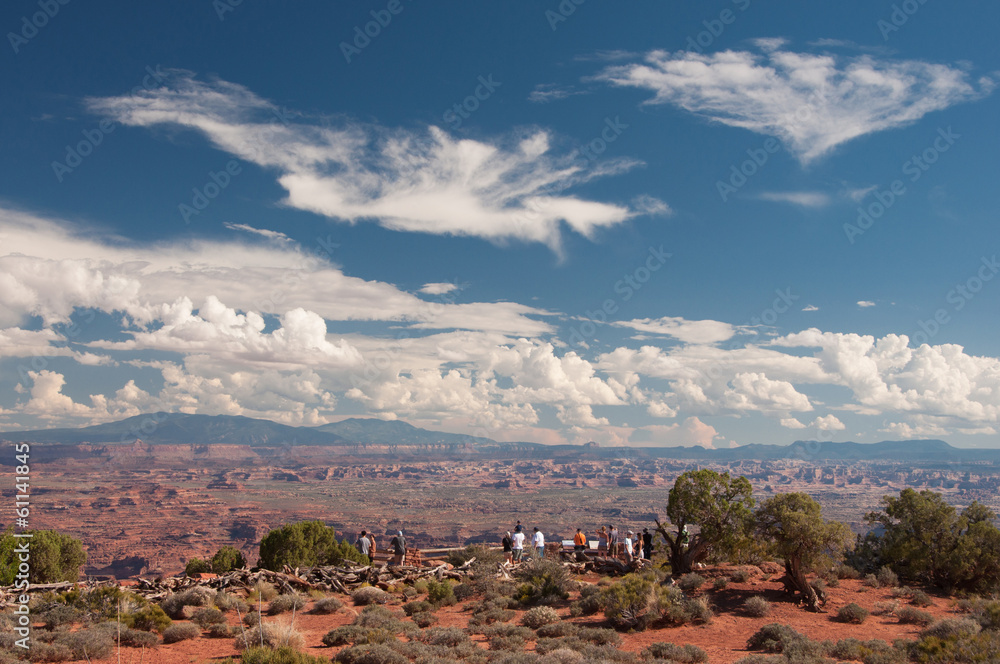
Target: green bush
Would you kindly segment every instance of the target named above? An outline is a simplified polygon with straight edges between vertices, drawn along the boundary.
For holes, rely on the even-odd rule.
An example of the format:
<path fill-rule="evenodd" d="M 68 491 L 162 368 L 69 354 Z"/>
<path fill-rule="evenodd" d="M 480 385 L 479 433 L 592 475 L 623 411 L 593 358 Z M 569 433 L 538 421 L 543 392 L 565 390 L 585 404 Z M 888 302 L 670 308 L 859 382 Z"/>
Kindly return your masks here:
<path fill-rule="evenodd" d="M 713 589 L 717 591 L 725 589 L 728 585 L 730 581 L 729 577 L 722 576 L 724 577 L 716 577 L 713 581 Z"/>
<path fill-rule="evenodd" d="M 618 582 L 604 589 L 601 594 L 604 613 L 605 617 L 616 627 L 627 629 L 643 629 L 655 619 L 655 615 L 651 615 L 655 597 L 652 581 L 648 578 L 630 574 Z"/>
<path fill-rule="evenodd" d="M 789 626 L 776 623 L 771 623 L 761 628 L 751 636 L 747 643 L 747 649 L 752 650 L 762 650 L 773 653 L 781 653 L 794 642 L 806 638 Z"/>
<path fill-rule="evenodd" d="M 754 596 L 745 600 L 743 604 L 743 609 L 746 614 L 752 617 L 759 618 L 765 617 L 771 612 L 771 603 L 761 596 Z"/>
<path fill-rule="evenodd" d="M 921 590 L 914 590 L 910 595 L 910 601 L 912 605 L 924 608 L 932 606 L 934 603 L 930 596 L 925 592 Z"/>
<path fill-rule="evenodd" d="M 248 607 L 245 601 L 238 596 L 227 592 L 223 590 L 218 590 L 213 601 L 216 607 L 225 612 L 232 611 L 237 611 L 242 614 L 247 612 Z"/>
<path fill-rule="evenodd" d="M 41 609 L 34 609 L 35 620 L 42 622 L 47 630 L 51 630 L 77 622 L 81 621 L 84 617 L 84 613 L 78 608 L 58 603 L 53 603 Z M 9 626 L 12 630 L 13 625 Z"/>
<path fill-rule="evenodd" d="M 677 586 L 681 588 L 684 592 L 689 593 L 693 592 L 701 588 L 705 582 L 705 578 L 693 572 L 691 572 L 682 576 L 677 582 Z"/>
<path fill-rule="evenodd" d="M 577 633 L 578 627 L 572 623 L 560 620 L 560 621 L 547 624 L 536 629 L 536 633 L 539 637 L 550 638 L 559 638 L 573 636 Z"/>
<path fill-rule="evenodd" d="M 202 607 L 195 611 L 190 620 L 203 629 L 207 629 L 211 624 L 225 623 L 226 619 L 224 615 L 219 609 L 212 607 Z"/>
<path fill-rule="evenodd" d="M 898 575 L 886 566 L 882 566 L 878 571 L 876 576 L 879 586 L 884 587 L 895 587 L 899 585 L 899 580 Z"/>
<path fill-rule="evenodd" d="M 445 628 L 431 628 L 424 630 L 416 636 L 419 640 L 430 645 L 437 646 L 442 646 L 450 648 L 456 648 L 463 644 L 471 642 L 467 633 L 458 627 L 447 627 Z"/>
<path fill-rule="evenodd" d="M 114 649 L 114 640 L 110 631 L 106 629 L 90 628 L 92 629 L 82 629 L 75 632 L 66 632 L 60 633 L 53 645 L 61 645 L 67 648 L 72 654 L 72 659 L 76 660 L 97 659 L 103 659 L 110 656 Z"/>
<path fill-rule="evenodd" d="M 344 607 L 343 603 L 335 597 L 328 597 L 316 601 L 311 612 L 319 614 L 330 614 L 335 613 Z"/>
<path fill-rule="evenodd" d="M 869 612 L 858 604 L 852 602 L 838 609 L 836 618 L 839 622 L 855 624 L 863 624 L 869 616 Z"/>
<path fill-rule="evenodd" d="M 501 650 L 506 651 L 523 651 L 526 645 L 525 640 L 518 636 L 495 636 L 489 639 L 489 646 L 490 650 L 497 651 Z"/>
<path fill-rule="evenodd" d="M 212 571 L 217 574 L 224 574 L 233 570 L 245 568 L 248 563 L 241 551 L 231 546 L 221 546 L 213 556 L 210 562 Z"/>
<path fill-rule="evenodd" d="M 612 629 L 580 626 L 575 633 L 576 638 L 588 642 L 601 646 L 606 645 L 618 646 L 621 642 L 621 638 L 619 634 Z"/>
<path fill-rule="evenodd" d="M 238 629 L 234 631 L 230 626 L 225 623 L 212 623 L 207 628 L 207 635 L 211 638 L 227 638 L 232 636 L 241 630 Z"/>
<path fill-rule="evenodd" d="M 413 601 L 403 604 L 402 609 L 407 616 L 411 616 L 415 613 L 432 611 L 435 607 L 428 601 Z"/>
<path fill-rule="evenodd" d="M 169 626 L 163 633 L 163 639 L 164 643 L 168 644 L 191 639 L 200 636 L 201 631 L 198 626 L 188 623 L 182 623 Z"/>
<path fill-rule="evenodd" d="M 159 646 L 160 640 L 156 635 L 148 631 L 130 628 L 126 626 L 122 625 L 119 630 L 116 626 L 114 637 L 120 642 L 121 646 L 127 647 L 144 648 L 155 648 Z"/>
<path fill-rule="evenodd" d="M 431 626 L 439 622 L 437 616 L 429 612 L 416 612 L 410 616 L 412 621 L 419 627 L 423 629 Z"/>
<path fill-rule="evenodd" d="M 708 654 L 702 649 L 693 645 L 678 646 L 672 643 L 656 642 L 648 646 L 643 651 L 643 656 L 649 659 L 655 659 L 682 664 L 696 664 L 708 661 Z"/>
<path fill-rule="evenodd" d="M 28 573 L 28 581 L 32 584 L 41 584 L 65 581 L 77 581 L 80 576 L 80 568 L 86 561 L 87 557 L 80 540 L 53 530 L 34 530 L 26 532 L 33 534 L 30 540 L 30 569 Z M 12 527 L 8 527 L 0 536 L 0 585 L 11 585 L 15 582 L 19 562 L 18 555 L 15 550 L 18 545 L 27 540 L 15 537 Z"/>
<path fill-rule="evenodd" d="M 525 626 L 532 629 L 537 629 L 545 625 L 557 622 L 561 619 L 558 614 L 553 608 L 546 606 L 539 606 L 531 609 L 523 615 L 520 622 Z"/>
<path fill-rule="evenodd" d="M 268 615 L 277 615 L 291 611 L 300 611 L 305 607 L 307 603 L 306 599 L 297 594 L 283 594 L 273 599 L 268 606 Z"/>
<path fill-rule="evenodd" d="M 897 609 L 896 613 L 899 623 L 904 624 L 930 625 L 933 621 L 933 617 L 930 613 L 908 606 Z"/>
<path fill-rule="evenodd" d="M 386 645 L 382 644 L 353 646 L 342 650 L 335 656 L 334 661 L 340 664 L 409 664 L 408 658 Z"/>
<path fill-rule="evenodd" d="M 280 647 L 276 649 L 258 647 L 246 648 L 241 655 L 240 664 L 329 664 L 329 659 L 309 655 L 287 646 Z"/>
<path fill-rule="evenodd" d="M 385 604 L 392 598 L 390 594 L 378 588 L 371 586 L 367 586 L 359 588 L 352 592 L 351 597 L 356 605 Z"/>
<path fill-rule="evenodd" d="M 178 593 L 171 593 L 161 600 L 160 605 L 169 616 L 175 619 L 180 619 L 184 617 L 183 612 L 184 607 L 188 606 L 203 607 L 213 605 L 216 593 L 207 588 L 199 587 L 193 587 Z"/>
<path fill-rule="evenodd" d="M 212 572 L 211 564 L 210 561 L 199 559 L 201 558 L 194 557 L 189 560 L 185 566 L 184 573 L 189 576 L 196 574 Z"/>
<path fill-rule="evenodd" d="M 660 618 L 671 624 L 678 625 L 689 623 L 710 623 L 713 615 L 706 602 L 701 599 L 687 598 L 677 585 L 669 587 L 661 587 L 656 591 L 655 600 L 655 609 Z"/>
<path fill-rule="evenodd" d="M 569 576 L 569 571 L 558 562 L 548 559 L 534 559 L 526 564 L 520 565 L 515 572 L 515 578 L 520 582 L 513 597 L 523 604 L 530 605 L 555 603 L 567 599 L 575 584 Z"/>
<path fill-rule="evenodd" d="M 161 633 L 171 625 L 172 621 L 162 608 L 156 605 L 150 605 L 135 611 L 121 615 L 121 622 L 127 626 L 138 630 L 151 631 L 155 631 Z"/>
<path fill-rule="evenodd" d="M 429 602 L 436 606 L 446 606 L 455 604 L 456 600 L 452 585 L 447 581 L 437 581 L 432 579 L 428 581 L 427 593 Z"/>
<path fill-rule="evenodd" d="M 362 563 L 362 555 L 346 539 L 338 543 L 334 529 L 325 525 L 320 521 L 316 520 L 284 525 L 266 534 L 260 544 L 260 567 L 274 571 L 280 571 L 285 564 L 292 568 L 325 565 L 336 565 L 346 560 Z"/>

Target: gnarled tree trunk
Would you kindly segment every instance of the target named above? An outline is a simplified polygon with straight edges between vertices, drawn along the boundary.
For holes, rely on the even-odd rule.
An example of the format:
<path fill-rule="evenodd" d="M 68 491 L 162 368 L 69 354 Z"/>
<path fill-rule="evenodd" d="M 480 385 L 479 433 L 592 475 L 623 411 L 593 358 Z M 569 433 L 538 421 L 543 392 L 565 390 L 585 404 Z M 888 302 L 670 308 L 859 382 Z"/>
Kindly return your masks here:
<path fill-rule="evenodd" d="M 809 583 L 802 568 L 801 561 L 798 557 L 794 557 L 785 560 L 785 568 L 786 576 L 785 585 L 792 588 L 800 593 L 807 609 L 816 612 L 821 612 L 820 604 L 821 600 L 815 589 Z"/>

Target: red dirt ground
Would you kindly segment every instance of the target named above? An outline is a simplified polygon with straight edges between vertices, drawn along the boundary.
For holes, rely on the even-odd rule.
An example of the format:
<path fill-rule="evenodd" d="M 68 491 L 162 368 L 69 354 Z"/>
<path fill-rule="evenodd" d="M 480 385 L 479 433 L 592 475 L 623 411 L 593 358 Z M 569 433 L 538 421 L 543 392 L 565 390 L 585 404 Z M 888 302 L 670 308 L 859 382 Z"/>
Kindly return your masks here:
<path fill-rule="evenodd" d="M 854 602 L 871 611 L 876 602 L 893 600 L 888 588 L 869 588 L 856 580 L 842 580 L 839 587 L 828 589 L 829 597 L 824 614 L 811 613 L 784 598 L 780 582 L 762 580 L 759 576 L 744 583 L 730 583 L 724 590 L 716 591 L 707 582 L 699 594 L 708 600 L 717 616 L 709 625 L 659 628 L 623 635 L 622 650 L 638 652 L 653 642 L 670 642 L 681 645 L 693 644 L 707 651 L 710 664 L 730 664 L 750 653 L 746 649 L 747 639 L 763 625 L 775 622 L 787 624 L 815 640 L 849 638 L 882 639 L 890 643 L 896 638 L 915 639 L 920 627 L 912 625 L 902 625 L 893 617 L 871 616 L 861 625 L 839 623 L 831 619 L 841 606 Z M 120 654 L 104 660 L 93 660 L 90 664 L 188 664 L 213 661 L 237 655 L 231 638 L 219 639 L 202 637 L 160 647 L 144 653 L 136 649 L 123 648 Z M 332 615 L 314 615 L 306 612 L 295 615 L 295 626 L 305 637 L 307 653 L 326 658 L 334 656 L 340 649 L 323 646 L 321 639 L 331 628 L 350 623 L 361 607 L 355 607 L 349 598 L 344 598 L 345 608 Z M 475 599 L 436 611 L 439 621 L 436 626 L 466 627 Z M 743 601 L 752 595 L 762 595 L 773 604 L 771 614 L 763 618 L 751 618 L 738 611 Z M 582 625 L 607 627 L 602 615 L 571 618 L 568 603 L 556 609 L 565 620 Z M 937 618 L 952 616 L 953 599 L 932 595 L 934 606 L 923 608 Z M 723 567 L 700 572 L 707 577 L 724 575 Z M 587 575 L 579 579 L 586 582 L 596 582 L 599 577 Z M 481 634 L 471 637 L 483 647 L 487 647 Z M 400 598 L 388 606 L 397 609 L 403 602 Z M 235 614 L 229 614 L 230 624 L 239 624 Z M 525 611 L 519 611 L 512 622 L 516 623 Z M 527 650 L 533 650 L 534 642 L 528 642 Z M 906 605 L 908 600 L 900 599 L 900 606 Z"/>

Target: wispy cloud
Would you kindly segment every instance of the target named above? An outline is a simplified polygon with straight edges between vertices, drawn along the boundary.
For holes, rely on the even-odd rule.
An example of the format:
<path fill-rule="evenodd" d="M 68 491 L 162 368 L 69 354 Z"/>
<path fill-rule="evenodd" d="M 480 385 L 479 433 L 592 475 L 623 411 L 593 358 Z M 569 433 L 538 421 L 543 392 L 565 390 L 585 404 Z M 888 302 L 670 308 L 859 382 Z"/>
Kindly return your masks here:
<path fill-rule="evenodd" d="M 432 295 L 442 295 L 460 289 L 456 284 L 445 282 L 440 282 L 438 283 L 428 283 L 423 285 L 418 291 L 422 293 Z"/>
<path fill-rule="evenodd" d="M 571 96 L 586 94 L 585 91 L 575 89 L 570 86 L 562 86 L 546 83 L 548 84 L 538 84 L 528 96 L 528 100 L 535 103 L 546 103 L 567 98 Z"/>
<path fill-rule="evenodd" d="M 241 231 L 261 236 L 272 240 L 291 241 L 289 237 L 285 234 L 280 232 L 267 229 L 259 229 L 246 224 L 228 222 L 224 222 L 223 226 L 228 229 L 236 231 Z"/>
<path fill-rule="evenodd" d="M 690 52 L 653 51 L 645 55 L 645 62 L 608 67 L 597 77 L 615 85 L 646 89 L 655 93 L 650 104 L 669 104 L 720 123 L 778 137 L 805 164 L 853 138 L 913 123 L 927 114 L 992 92 L 994 81 L 983 76 L 975 86 L 964 69 L 920 61 L 886 61 L 867 55 L 846 58 L 787 51 L 782 40 L 758 40 L 757 45 L 762 52 L 730 51 L 704 55 Z"/>
<path fill-rule="evenodd" d="M 167 86 L 125 97 L 89 99 L 90 109 L 129 126 L 181 125 L 204 133 L 218 148 L 278 173 L 278 182 L 288 193 L 285 204 L 338 220 L 353 222 L 373 220 L 392 230 L 477 237 L 498 241 L 513 239 L 543 243 L 558 249 L 563 225 L 589 238 L 598 228 L 617 225 L 639 213 L 626 205 L 588 200 L 566 192 L 585 181 L 621 173 L 641 163 L 621 158 L 590 165 L 575 152 L 556 154 L 551 147 L 549 132 L 537 129 L 501 137 L 490 142 L 456 138 L 434 125 L 424 130 L 394 129 L 347 120 L 310 122 L 294 117 L 240 85 L 222 81 L 208 83 L 197 80 L 190 72 L 174 71 Z"/>
<path fill-rule="evenodd" d="M 758 195 L 759 199 L 768 201 L 786 203 L 803 207 L 812 208 L 817 208 L 824 207 L 831 202 L 830 196 L 821 192 L 765 192 Z"/>
<path fill-rule="evenodd" d="M 876 306 L 875 302 L 871 301 L 862 300 L 857 302 L 857 306 L 861 307 L 862 308 L 867 308 Z"/>
<path fill-rule="evenodd" d="M 819 307 L 810 304 L 804 307 L 803 307 L 801 311 L 805 312 L 809 312 L 818 311 Z"/>

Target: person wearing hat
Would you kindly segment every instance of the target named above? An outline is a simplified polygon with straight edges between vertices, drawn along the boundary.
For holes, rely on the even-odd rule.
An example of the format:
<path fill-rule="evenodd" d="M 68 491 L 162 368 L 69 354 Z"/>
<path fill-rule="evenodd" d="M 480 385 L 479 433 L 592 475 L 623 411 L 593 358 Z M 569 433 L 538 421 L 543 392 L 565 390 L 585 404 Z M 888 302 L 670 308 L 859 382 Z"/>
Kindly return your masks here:
<path fill-rule="evenodd" d="M 390 545 L 393 549 L 393 564 L 399 566 L 403 565 L 405 558 L 405 539 L 403 535 L 403 531 L 399 530 L 396 536 L 390 541 Z"/>

